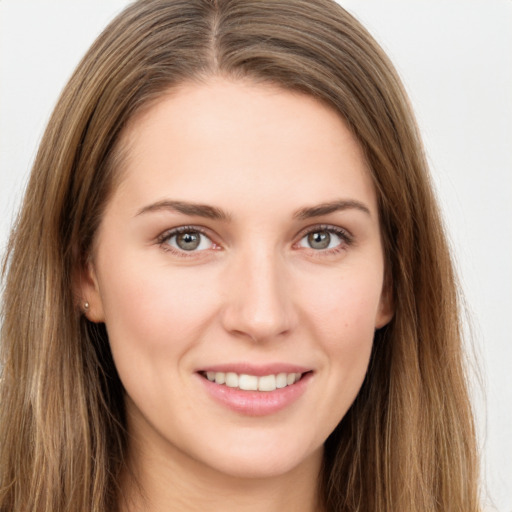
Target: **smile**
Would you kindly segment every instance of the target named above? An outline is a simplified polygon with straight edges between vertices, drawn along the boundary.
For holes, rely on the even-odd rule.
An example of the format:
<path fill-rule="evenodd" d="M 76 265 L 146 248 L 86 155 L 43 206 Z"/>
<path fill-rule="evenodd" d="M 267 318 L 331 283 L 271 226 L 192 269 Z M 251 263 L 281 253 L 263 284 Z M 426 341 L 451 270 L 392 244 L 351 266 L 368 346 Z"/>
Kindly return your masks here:
<path fill-rule="evenodd" d="M 243 364 L 227 364 L 220 366 L 201 369 L 195 373 L 200 378 L 203 388 L 214 401 L 236 413 L 248 416 L 263 416 L 273 414 L 291 407 L 306 391 L 311 385 L 315 373 L 312 369 L 281 363 L 258 366 Z"/>
<path fill-rule="evenodd" d="M 259 376 L 247 374 L 238 374 L 234 372 L 221 372 L 207 371 L 202 374 L 210 381 L 220 385 L 224 385 L 230 388 L 236 388 L 247 391 L 256 391 L 269 392 L 284 388 L 294 384 L 301 379 L 303 373 L 282 373 L 265 375 Z"/>

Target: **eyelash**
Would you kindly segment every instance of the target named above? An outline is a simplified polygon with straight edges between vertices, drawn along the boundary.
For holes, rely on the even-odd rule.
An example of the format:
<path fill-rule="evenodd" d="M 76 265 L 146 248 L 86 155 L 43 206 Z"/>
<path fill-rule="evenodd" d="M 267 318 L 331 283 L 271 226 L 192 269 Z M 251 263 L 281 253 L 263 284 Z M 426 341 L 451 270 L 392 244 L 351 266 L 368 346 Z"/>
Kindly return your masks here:
<path fill-rule="evenodd" d="M 354 238 L 349 232 L 342 228 L 330 225 L 316 225 L 308 228 L 300 233 L 298 242 L 293 243 L 295 247 L 305 237 L 312 233 L 319 232 L 327 232 L 335 235 L 339 237 L 341 241 L 335 248 L 319 250 L 310 249 L 314 255 L 320 257 L 328 255 L 334 255 L 346 249 L 353 244 Z M 197 253 L 205 251 L 193 251 L 177 250 L 168 243 L 170 239 L 182 233 L 193 232 L 197 233 L 209 239 L 212 244 L 216 245 L 204 229 L 199 226 L 181 226 L 164 232 L 157 239 L 157 243 L 164 251 L 169 252 L 176 256 L 185 258 L 190 257 L 197 257 Z"/>

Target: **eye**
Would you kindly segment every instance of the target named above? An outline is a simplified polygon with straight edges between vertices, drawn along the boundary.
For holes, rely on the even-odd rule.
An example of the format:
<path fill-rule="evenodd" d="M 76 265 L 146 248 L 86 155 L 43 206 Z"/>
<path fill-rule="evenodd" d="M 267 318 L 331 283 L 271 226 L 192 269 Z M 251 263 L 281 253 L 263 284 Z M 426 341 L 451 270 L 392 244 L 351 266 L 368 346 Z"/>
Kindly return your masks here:
<path fill-rule="evenodd" d="M 186 227 L 184 228 L 178 228 L 164 234 L 160 242 L 165 247 L 166 245 L 168 249 L 173 249 L 177 251 L 196 252 L 213 248 L 214 244 L 211 239 L 201 232 L 195 229 Z"/>
<path fill-rule="evenodd" d="M 299 246 L 302 247 L 318 251 L 322 251 L 340 248 L 340 246 L 350 244 L 351 240 L 348 234 L 341 229 L 329 228 L 324 228 L 318 229 L 318 228 L 304 235 L 299 242 Z"/>

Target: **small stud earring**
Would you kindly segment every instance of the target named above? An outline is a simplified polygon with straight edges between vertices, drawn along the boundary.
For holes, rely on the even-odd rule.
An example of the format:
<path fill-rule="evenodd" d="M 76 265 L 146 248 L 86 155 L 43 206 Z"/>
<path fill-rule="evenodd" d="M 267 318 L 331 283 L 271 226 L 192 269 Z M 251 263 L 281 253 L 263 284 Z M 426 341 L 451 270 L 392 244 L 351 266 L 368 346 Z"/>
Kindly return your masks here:
<path fill-rule="evenodd" d="M 88 302 L 86 302 L 88 301 L 84 302 L 84 309 L 87 311 L 88 310 L 90 306 Z"/>

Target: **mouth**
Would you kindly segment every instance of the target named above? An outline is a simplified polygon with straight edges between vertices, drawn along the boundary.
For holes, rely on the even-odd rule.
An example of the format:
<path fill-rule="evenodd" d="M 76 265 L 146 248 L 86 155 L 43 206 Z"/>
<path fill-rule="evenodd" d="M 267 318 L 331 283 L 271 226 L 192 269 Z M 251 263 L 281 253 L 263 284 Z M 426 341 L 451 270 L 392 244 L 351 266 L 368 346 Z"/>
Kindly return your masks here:
<path fill-rule="evenodd" d="M 262 367 L 242 364 L 240 365 L 226 365 L 201 369 L 197 374 L 208 395 L 221 405 L 239 414 L 250 416 L 261 416 L 270 415 L 289 408 L 302 396 L 311 385 L 313 379 L 314 371 L 309 369 L 290 365 L 269 365 Z"/>
<path fill-rule="evenodd" d="M 251 391 L 270 392 L 291 386 L 303 378 L 307 374 L 312 372 L 298 372 L 270 374 L 260 376 L 242 373 L 215 371 L 204 371 L 198 373 L 209 381 L 216 384 L 245 391 Z"/>

